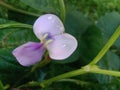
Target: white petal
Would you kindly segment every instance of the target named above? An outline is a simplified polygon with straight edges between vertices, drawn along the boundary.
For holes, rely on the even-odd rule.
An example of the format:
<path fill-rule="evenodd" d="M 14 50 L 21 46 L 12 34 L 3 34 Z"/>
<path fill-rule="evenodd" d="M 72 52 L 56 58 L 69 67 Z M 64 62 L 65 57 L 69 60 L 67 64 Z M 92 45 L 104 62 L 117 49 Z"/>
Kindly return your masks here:
<path fill-rule="evenodd" d="M 64 32 L 64 27 L 61 21 L 56 15 L 52 14 L 47 14 L 40 16 L 35 22 L 33 26 L 34 32 L 36 36 L 40 39 L 42 38 L 43 34 L 48 33 L 52 36 L 53 35 L 59 34 Z"/>
<path fill-rule="evenodd" d="M 59 60 L 65 59 L 69 57 L 75 50 L 77 47 L 77 41 L 72 35 L 65 33 L 64 34 L 58 35 L 54 37 L 54 41 L 48 44 L 47 47 L 49 54 L 52 59 Z"/>

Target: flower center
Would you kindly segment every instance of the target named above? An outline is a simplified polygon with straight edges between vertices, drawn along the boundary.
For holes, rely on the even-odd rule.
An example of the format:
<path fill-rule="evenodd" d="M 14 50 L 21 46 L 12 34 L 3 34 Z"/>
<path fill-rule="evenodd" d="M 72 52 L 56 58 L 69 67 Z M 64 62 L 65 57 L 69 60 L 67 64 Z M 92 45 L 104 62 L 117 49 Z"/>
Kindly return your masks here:
<path fill-rule="evenodd" d="M 45 33 L 42 38 L 41 41 L 41 43 L 45 44 L 43 45 L 45 46 L 52 42 L 53 41 L 51 36 L 47 33 Z"/>

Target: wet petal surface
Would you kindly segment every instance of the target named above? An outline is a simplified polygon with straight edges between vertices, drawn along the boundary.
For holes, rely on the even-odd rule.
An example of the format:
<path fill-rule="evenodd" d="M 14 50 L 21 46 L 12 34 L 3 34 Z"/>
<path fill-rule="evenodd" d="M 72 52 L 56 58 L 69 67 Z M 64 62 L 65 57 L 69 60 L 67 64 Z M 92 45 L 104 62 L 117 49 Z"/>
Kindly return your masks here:
<path fill-rule="evenodd" d="M 54 37 L 54 41 L 51 43 L 47 45 L 47 47 L 49 54 L 52 59 L 59 60 L 65 59 L 69 57 L 75 50 L 77 47 L 77 41 L 72 35 L 65 33 L 64 34 L 58 35 Z"/>
<path fill-rule="evenodd" d="M 41 40 L 41 39 L 43 35 L 43 34 L 47 33 L 51 35 L 52 36 L 63 33 L 64 31 L 64 27 L 61 21 L 56 15 L 50 14 L 47 14 L 40 16 L 35 22 L 33 26 L 34 32 L 37 37 L 37 38 Z"/>
<path fill-rule="evenodd" d="M 16 58 L 19 63 L 24 66 L 29 66 L 34 64 L 40 61 L 44 53 L 45 49 L 46 48 L 44 48 L 42 43 L 41 43 L 30 42 L 26 43 L 20 46 L 13 50 L 15 51 L 12 52 L 13 54 Z"/>

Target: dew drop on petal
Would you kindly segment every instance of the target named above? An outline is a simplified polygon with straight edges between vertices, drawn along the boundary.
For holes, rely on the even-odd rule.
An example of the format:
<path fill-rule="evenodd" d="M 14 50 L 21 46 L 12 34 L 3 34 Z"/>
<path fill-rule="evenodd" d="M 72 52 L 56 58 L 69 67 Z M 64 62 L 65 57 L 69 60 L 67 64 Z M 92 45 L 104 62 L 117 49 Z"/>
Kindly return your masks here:
<path fill-rule="evenodd" d="M 52 18 L 52 16 L 48 16 L 48 19 L 51 20 Z"/>
<path fill-rule="evenodd" d="M 64 44 L 63 43 L 62 47 L 66 47 L 68 45 Z"/>

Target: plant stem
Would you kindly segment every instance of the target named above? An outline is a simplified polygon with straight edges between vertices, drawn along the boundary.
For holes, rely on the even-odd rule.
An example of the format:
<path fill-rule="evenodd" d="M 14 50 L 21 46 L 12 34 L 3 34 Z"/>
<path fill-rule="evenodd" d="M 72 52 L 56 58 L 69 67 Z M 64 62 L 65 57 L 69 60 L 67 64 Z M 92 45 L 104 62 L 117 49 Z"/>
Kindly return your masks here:
<path fill-rule="evenodd" d="M 49 57 L 48 52 L 46 52 L 45 57 L 46 58 L 42 61 L 33 66 L 31 70 L 31 73 L 36 71 L 36 70 L 41 68 L 42 67 L 48 64 L 49 62 L 50 64 L 51 59 Z"/>
<path fill-rule="evenodd" d="M 34 13 L 23 10 L 12 6 L 12 5 L 6 3 L 2 0 L 0 0 L 0 5 L 1 5 L 13 11 L 19 12 L 25 14 L 35 16 L 37 17 L 41 15 Z"/>
<path fill-rule="evenodd" d="M 19 23 L 9 23 L 5 24 L 0 24 L 0 29 L 7 28 L 8 28 L 11 27 L 9 28 L 14 27 L 27 28 L 32 29 L 32 25 Z"/>
<path fill-rule="evenodd" d="M 32 87 L 36 86 L 37 87 L 38 86 L 43 88 L 48 85 L 52 84 L 53 82 L 60 81 L 63 79 L 64 81 L 64 79 L 79 75 L 85 74 L 88 73 L 94 73 L 108 75 L 120 77 L 120 72 L 118 71 L 113 71 L 109 70 L 101 69 L 96 65 L 87 65 L 85 66 L 80 69 L 76 70 L 63 74 L 57 76 L 47 80 L 45 80 L 41 82 L 35 82 L 33 81 L 23 85 L 19 86 L 19 88 L 26 87 Z"/>
<path fill-rule="evenodd" d="M 94 73 L 107 75 L 113 76 L 120 77 L 120 72 L 118 71 L 109 70 L 97 68 L 98 69 L 93 69 L 89 72 L 92 73 Z"/>
<path fill-rule="evenodd" d="M 61 75 L 59 75 L 50 79 L 42 81 L 43 82 L 33 82 L 35 81 L 31 82 L 30 82 L 26 84 L 19 86 L 19 88 L 24 87 L 29 87 L 33 86 L 31 87 L 35 86 L 39 86 L 43 88 L 47 85 L 48 85 L 54 82 L 62 79 L 71 77 L 83 74 L 87 73 L 85 69 L 84 71 L 83 67 L 82 69 L 75 70 Z"/>
<path fill-rule="evenodd" d="M 65 17 L 66 13 L 65 7 L 64 0 L 58 0 L 59 2 L 61 12 L 61 16 L 63 23 L 65 21 Z"/>
<path fill-rule="evenodd" d="M 44 81 L 40 83 L 40 86 L 45 87 L 45 86 L 50 84 L 56 81 L 58 81 L 62 79 L 71 77 L 83 74 L 85 74 L 87 72 L 83 69 L 79 69 L 74 71 L 73 71 L 60 75 L 57 76 L 50 79 Z"/>
<path fill-rule="evenodd" d="M 84 81 L 76 79 L 63 79 L 58 82 L 71 82 L 76 84 L 79 85 L 83 86 L 83 85 L 87 86 L 91 85 L 95 85 L 95 83 L 89 82 Z"/>
<path fill-rule="evenodd" d="M 95 65 L 105 54 L 108 50 L 113 44 L 117 39 L 119 37 L 120 33 L 120 25 L 116 30 L 108 41 L 102 49 L 97 55 L 89 64 L 90 65 Z"/>

